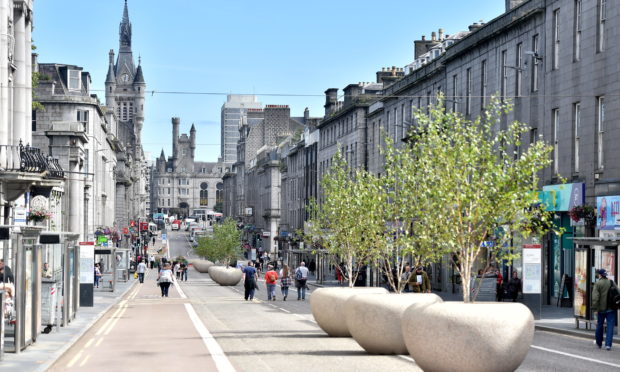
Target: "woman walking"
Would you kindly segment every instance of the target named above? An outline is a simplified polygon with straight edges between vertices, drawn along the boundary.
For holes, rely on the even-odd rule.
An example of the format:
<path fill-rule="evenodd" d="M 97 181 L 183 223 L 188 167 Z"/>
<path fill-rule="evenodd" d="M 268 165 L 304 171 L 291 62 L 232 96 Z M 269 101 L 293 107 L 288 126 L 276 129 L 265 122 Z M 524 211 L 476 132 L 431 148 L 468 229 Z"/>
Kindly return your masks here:
<path fill-rule="evenodd" d="M 99 266 L 98 262 L 94 267 L 94 280 L 96 288 L 100 287 L 99 286 L 99 282 L 102 276 Z"/>
<path fill-rule="evenodd" d="M 157 280 L 161 290 L 162 297 L 168 297 L 169 288 L 173 280 L 173 276 L 170 263 L 166 263 L 161 271 L 159 272 Z"/>
<path fill-rule="evenodd" d="M 288 294 L 290 285 L 292 284 L 292 278 L 289 267 L 286 263 L 285 265 L 284 263 L 283 268 L 280 272 L 281 292 L 283 296 L 283 301 L 286 301 Z"/>

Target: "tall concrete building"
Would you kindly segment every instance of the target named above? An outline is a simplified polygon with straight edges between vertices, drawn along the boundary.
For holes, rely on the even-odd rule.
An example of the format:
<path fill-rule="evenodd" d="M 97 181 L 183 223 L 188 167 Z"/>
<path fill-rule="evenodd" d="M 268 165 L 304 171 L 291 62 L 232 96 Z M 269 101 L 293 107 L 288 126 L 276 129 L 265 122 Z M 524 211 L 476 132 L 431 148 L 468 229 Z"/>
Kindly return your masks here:
<path fill-rule="evenodd" d="M 146 201 L 148 197 L 146 180 L 147 172 L 141 141 L 141 132 L 144 122 L 144 109 L 146 84 L 144 78 L 140 59 L 136 67 L 132 51 L 132 25 L 129 19 L 127 1 L 125 1 L 123 14 L 119 29 L 119 51 L 115 62 L 113 49 L 109 53 L 109 65 L 105 85 L 106 103 L 107 109 L 115 114 L 118 123 L 117 136 L 127 150 L 117 158 L 116 175 L 116 221 L 119 227 L 127 227 L 130 220 L 136 220 L 142 217 L 146 217 Z"/>
<path fill-rule="evenodd" d="M 252 95 L 228 95 L 226 104 L 225 102 L 221 109 L 221 160 L 227 164 L 234 164 L 237 160 L 237 143 L 240 137 L 239 133 L 244 117 L 246 117 L 248 109 L 258 109 L 262 108 L 262 104 L 258 102 L 256 96 Z"/>

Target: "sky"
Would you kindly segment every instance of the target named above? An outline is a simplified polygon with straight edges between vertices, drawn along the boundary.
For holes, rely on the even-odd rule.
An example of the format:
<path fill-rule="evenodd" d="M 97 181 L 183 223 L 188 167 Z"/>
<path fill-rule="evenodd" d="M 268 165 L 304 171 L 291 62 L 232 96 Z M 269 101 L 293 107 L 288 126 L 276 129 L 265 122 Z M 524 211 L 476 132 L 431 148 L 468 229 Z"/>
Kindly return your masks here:
<path fill-rule="evenodd" d="M 162 0 L 127 0 L 133 36 L 132 47 L 136 62 L 140 55 L 148 92 L 145 105 L 145 122 L 142 132 L 143 147 L 154 159 L 164 149 L 166 156 L 171 156 L 172 140 L 171 117 L 181 117 L 180 133 L 188 133 L 193 122 L 197 127 L 196 161 L 216 161 L 220 154 L 220 111 L 227 94 L 256 94 L 263 104 L 286 104 L 290 106 L 292 116 L 302 116 L 305 108 L 309 108 L 311 116 L 323 116 L 324 91 L 329 88 L 342 88 L 351 83 L 376 81 L 376 71 L 389 66 L 403 67 L 413 61 L 413 41 L 442 27 L 447 35 L 466 29 L 468 25 L 481 20 L 486 22 L 502 14 L 505 8 L 505 0 L 391 0 L 386 2 L 361 0 L 262 0 L 227 0 L 223 1 L 201 0 L 166 1 Z M 40 63 L 61 63 L 81 66 L 92 75 L 92 91 L 105 101 L 104 84 L 108 66 L 108 51 L 119 48 L 118 32 L 125 0 L 35 0 L 33 41 L 37 48 Z M 157 92 L 180 92 L 196 94 L 174 94 Z"/>

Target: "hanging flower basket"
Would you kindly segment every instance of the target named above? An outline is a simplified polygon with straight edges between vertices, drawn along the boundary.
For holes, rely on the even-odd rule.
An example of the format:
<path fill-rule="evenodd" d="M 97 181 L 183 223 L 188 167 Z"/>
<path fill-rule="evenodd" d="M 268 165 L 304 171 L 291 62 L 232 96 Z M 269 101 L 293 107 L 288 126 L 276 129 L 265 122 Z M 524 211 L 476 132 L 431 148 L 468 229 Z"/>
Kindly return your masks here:
<path fill-rule="evenodd" d="M 40 209 L 38 210 L 31 210 L 27 218 L 28 221 L 40 222 L 45 221 L 49 219 L 53 216 L 51 212 L 50 212 L 46 210 Z"/>
<path fill-rule="evenodd" d="M 586 225 L 591 226 L 596 223 L 596 210 L 593 206 L 587 205 L 583 205 L 581 206 L 576 206 L 572 208 L 569 212 L 571 219 L 576 222 L 583 220 Z"/>

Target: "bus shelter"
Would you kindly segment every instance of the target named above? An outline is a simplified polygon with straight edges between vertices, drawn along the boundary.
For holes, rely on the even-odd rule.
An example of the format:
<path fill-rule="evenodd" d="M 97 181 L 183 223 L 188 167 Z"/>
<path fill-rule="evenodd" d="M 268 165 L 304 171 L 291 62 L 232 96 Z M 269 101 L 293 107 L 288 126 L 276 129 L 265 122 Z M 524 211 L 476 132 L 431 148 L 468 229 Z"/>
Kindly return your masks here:
<path fill-rule="evenodd" d="M 573 305 L 575 320 L 578 329 L 580 321 L 586 324 L 586 328 L 597 321 L 593 318 L 592 305 L 592 293 L 593 287 L 596 281 L 596 270 L 603 268 L 608 272 L 608 279 L 617 282 L 618 276 L 618 249 L 620 245 L 620 238 L 609 238 L 591 237 L 589 238 L 574 238 L 573 241 L 575 249 L 575 275 L 573 297 Z"/>

